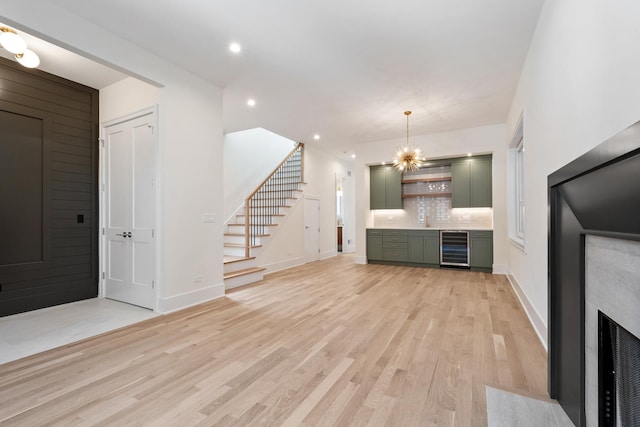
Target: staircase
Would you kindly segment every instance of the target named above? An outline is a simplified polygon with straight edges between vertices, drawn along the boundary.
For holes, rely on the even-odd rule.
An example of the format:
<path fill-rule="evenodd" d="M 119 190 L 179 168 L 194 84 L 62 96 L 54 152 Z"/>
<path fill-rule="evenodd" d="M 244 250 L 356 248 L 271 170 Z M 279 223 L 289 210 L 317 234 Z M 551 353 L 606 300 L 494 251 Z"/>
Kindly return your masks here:
<path fill-rule="evenodd" d="M 262 280 L 265 268 L 257 266 L 256 256 L 290 209 L 302 195 L 304 168 L 304 146 L 301 142 L 295 147 L 280 164 L 245 200 L 243 205 L 226 225 L 228 230 L 224 235 L 224 277 L 225 289 L 230 289 Z"/>

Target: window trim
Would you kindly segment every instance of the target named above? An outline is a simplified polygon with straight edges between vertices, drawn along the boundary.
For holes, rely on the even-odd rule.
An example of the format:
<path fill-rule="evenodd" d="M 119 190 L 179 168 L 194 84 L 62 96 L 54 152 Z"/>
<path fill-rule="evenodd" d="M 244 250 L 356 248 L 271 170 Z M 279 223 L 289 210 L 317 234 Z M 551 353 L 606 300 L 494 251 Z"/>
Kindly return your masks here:
<path fill-rule="evenodd" d="M 523 129 L 523 114 L 521 114 L 510 142 L 508 153 L 508 161 L 510 184 L 508 187 L 508 236 L 511 243 L 524 252 L 526 252 L 525 248 L 526 236 L 526 208 L 525 183 L 526 156 L 525 141 Z"/>

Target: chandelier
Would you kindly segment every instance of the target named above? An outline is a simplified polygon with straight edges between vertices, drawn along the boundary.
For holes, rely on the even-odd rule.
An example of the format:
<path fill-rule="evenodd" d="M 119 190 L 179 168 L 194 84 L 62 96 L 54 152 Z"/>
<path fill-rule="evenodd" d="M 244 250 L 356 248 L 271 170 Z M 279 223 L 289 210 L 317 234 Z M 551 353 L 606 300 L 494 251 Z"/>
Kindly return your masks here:
<path fill-rule="evenodd" d="M 13 55 L 18 62 L 25 67 L 30 68 L 34 68 L 38 66 L 40 62 L 40 60 L 37 54 L 31 50 L 27 48 L 27 45 L 23 38 L 18 35 L 15 30 L 9 28 L 4 26 L 0 26 L 0 46 Z"/>
<path fill-rule="evenodd" d="M 398 149 L 393 160 L 393 165 L 401 172 L 410 172 L 418 170 L 422 165 L 422 161 L 426 160 L 422 156 L 420 149 L 412 146 L 409 143 L 409 116 L 412 111 L 405 111 L 404 113 L 407 119 L 407 138 L 406 145 Z"/>

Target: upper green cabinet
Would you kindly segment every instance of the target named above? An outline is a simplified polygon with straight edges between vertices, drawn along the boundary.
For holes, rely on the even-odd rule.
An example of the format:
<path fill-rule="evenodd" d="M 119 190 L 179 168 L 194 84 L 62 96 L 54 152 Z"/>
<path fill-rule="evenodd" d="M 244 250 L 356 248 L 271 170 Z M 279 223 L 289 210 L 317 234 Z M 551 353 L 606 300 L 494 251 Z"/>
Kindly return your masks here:
<path fill-rule="evenodd" d="M 452 208 L 487 207 L 492 207 L 492 155 L 456 159 L 451 163 L 452 179 L 451 188 L 452 194 Z"/>
<path fill-rule="evenodd" d="M 370 209 L 402 209 L 402 193 L 401 174 L 392 166 L 370 166 Z"/>

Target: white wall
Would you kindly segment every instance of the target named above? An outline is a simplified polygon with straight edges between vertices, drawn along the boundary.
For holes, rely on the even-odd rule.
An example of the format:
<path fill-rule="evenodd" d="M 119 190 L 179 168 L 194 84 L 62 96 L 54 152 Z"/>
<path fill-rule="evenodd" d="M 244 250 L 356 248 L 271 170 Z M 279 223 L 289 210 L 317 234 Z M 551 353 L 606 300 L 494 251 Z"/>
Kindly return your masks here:
<path fill-rule="evenodd" d="M 99 112 L 100 122 L 103 123 L 126 116 L 134 112 L 140 111 L 158 104 L 161 90 L 157 87 L 131 77 L 125 79 L 100 90 L 99 101 Z"/>
<path fill-rule="evenodd" d="M 551 173 L 640 119 L 640 57 L 636 54 L 640 37 L 640 8 L 637 2 L 624 0 L 600 1 L 565 0 L 545 2 L 507 121 L 507 135 L 512 135 L 519 115 L 524 110 L 526 220 L 526 253 L 512 245 L 508 246 L 508 265 L 518 285 L 535 311 L 532 317 L 538 317 L 538 331 L 546 343 L 547 333 L 547 176 Z"/>
<path fill-rule="evenodd" d="M 492 181 L 494 226 L 494 272 L 501 273 L 506 269 L 506 238 L 507 234 L 506 221 L 506 161 L 505 128 L 504 124 L 487 126 L 441 133 L 411 137 L 411 143 L 420 148 L 427 158 L 444 158 L 462 156 L 468 153 L 493 153 L 493 177 Z M 366 263 L 366 228 L 373 226 L 373 216 L 369 206 L 369 165 L 391 160 L 396 149 L 404 143 L 403 139 L 363 143 L 356 146 L 355 184 L 356 188 L 356 263 Z"/>
<path fill-rule="evenodd" d="M 224 152 L 223 163 L 224 175 L 223 179 L 224 185 L 224 221 L 228 220 L 231 215 L 243 204 L 246 197 L 260 185 L 267 176 L 273 172 L 276 168 L 295 146 L 295 142 L 262 128 L 257 128 L 244 131 L 229 133 L 224 136 Z"/>
<path fill-rule="evenodd" d="M 223 208 L 218 198 L 222 191 L 222 155 L 223 151 L 222 100 L 221 90 L 197 77 L 80 18 L 48 1 L 38 2 L 38 13 L 34 13 L 32 5 L 21 0 L 5 0 L 1 11 L 2 21 L 52 42 L 156 83 L 158 87 L 160 180 L 159 185 L 158 242 L 160 252 L 157 274 L 159 297 L 156 308 L 163 313 L 224 295 L 222 266 L 222 226 Z M 123 104 L 118 106 L 117 101 L 105 103 L 102 108 L 106 118 L 112 115 L 118 116 L 135 103 L 129 98 L 123 98 Z M 214 214 L 218 219 L 217 223 L 204 223 L 201 218 L 204 213 Z M 195 281 L 194 276 L 202 276 L 202 281 Z M 148 99 L 157 97 L 153 94 Z"/>
<path fill-rule="evenodd" d="M 336 198 L 335 175 L 340 174 L 347 178 L 347 188 L 352 177 L 348 177 L 349 165 L 332 156 L 320 147 L 310 144 L 305 144 L 305 180 L 307 184 L 305 191 L 305 195 L 318 198 L 320 202 L 320 257 L 325 258 L 337 255 Z M 277 227 L 274 236 L 270 238 L 257 258 L 258 265 L 266 267 L 268 272 L 276 271 L 305 263 L 304 244 L 304 200 L 300 200 L 298 204 L 293 208 L 283 223 Z M 349 239 L 353 241 L 354 227 L 348 224 L 348 214 L 345 221 L 345 241 Z M 355 197 L 352 191 L 350 197 L 347 191 L 345 203 L 347 211 L 347 206 L 353 206 Z"/>

